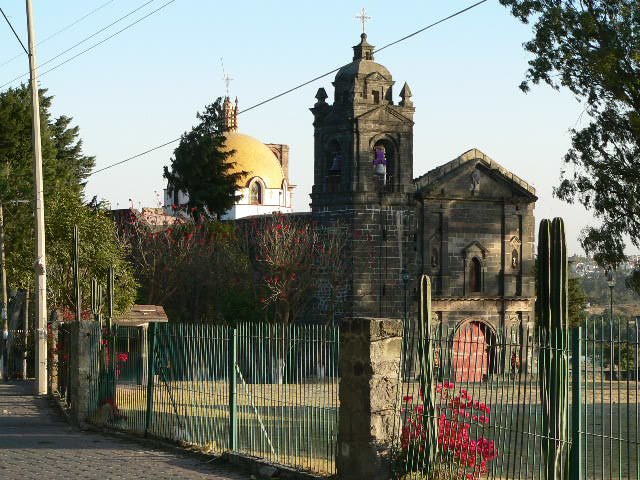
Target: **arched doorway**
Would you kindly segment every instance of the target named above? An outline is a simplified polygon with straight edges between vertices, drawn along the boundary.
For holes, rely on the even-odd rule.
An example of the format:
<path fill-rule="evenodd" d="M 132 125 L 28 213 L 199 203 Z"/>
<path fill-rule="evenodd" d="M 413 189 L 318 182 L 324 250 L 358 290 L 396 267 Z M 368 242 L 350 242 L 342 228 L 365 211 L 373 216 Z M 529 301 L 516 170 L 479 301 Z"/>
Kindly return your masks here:
<path fill-rule="evenodd" d="M 456 382 L 479 382 L 483 380 L 491 373 L 493 366 L 493 350 L 492 346 L 495 345 L 494 336 L 489 326 L 483 322 L 471 321 L 461 325 L 455 334 L 453 342 L 452 356 Z"/>

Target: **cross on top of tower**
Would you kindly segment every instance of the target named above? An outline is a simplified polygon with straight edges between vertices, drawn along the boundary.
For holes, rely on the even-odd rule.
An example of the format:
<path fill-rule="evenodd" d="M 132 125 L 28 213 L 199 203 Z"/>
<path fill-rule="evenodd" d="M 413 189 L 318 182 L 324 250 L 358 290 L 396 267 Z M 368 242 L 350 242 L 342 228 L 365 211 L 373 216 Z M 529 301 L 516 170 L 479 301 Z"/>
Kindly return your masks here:
<path fill-rule="evenodd" d="M 229 96 L 229 88 L 231 81 L 235 80 L 232 78 L 227 74 L 225 74 L 223 78 L 224 82 L 225 82 L 226 92 L 226 96 Z"/>
<path fill-rule="evenodd" d="M 226 97 L 230 96 L 229 95 L 229 91 L 230 83 L 234 80 L 231 76 L 230 78 L 229 74 L 225 71 L 224 64 L 222 56 L 220 59 L 222 68 L 223 78 L 222 78 L 225 83 L 226 91 Z"/>
<path fill-rule="evenodd" d="M 362 24 L 362 33 L 365 33 L 365 29 L 366 23 L 367 21 L 371 20 L 372 17 L 368 15 L 364 7 L 361 10 L 360 14 L 355 17 L 360 20 Z"/>

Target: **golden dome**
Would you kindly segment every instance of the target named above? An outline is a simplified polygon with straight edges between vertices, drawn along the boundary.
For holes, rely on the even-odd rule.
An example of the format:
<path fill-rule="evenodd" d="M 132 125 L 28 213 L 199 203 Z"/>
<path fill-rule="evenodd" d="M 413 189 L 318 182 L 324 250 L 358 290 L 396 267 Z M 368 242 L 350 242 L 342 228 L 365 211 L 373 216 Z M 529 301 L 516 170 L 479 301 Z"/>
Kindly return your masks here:
<path fill-rule="evenodd" d="M 235 150 L 235 153 L 228 160 L 235 162 L 232 172 L 248 171 L 247 176 L 241 181 L 241 185 L 246 184 L 247 181 L 254 177 L 260 177 L 264 182 L 267 188 L 281 188 L 284 177 L 280 162 L 274 154 L 268 147 L 258 140 L 252 137 L 233 131 L 225 133 L 226 140 L 225 145 L 227 151 Z"/>

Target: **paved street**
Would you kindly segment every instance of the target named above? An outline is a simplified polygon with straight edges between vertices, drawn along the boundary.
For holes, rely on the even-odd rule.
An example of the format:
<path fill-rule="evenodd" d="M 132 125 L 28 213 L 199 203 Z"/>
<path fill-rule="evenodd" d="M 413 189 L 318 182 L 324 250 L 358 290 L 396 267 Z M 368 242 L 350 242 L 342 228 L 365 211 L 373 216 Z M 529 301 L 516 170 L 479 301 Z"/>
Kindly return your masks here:
<path fill-rule="evenodd" d="M 94 479 L 108 480 L 113 479 L 197 479 L 220 480 L 247 480 L 249 475 L 231 472 L 230 467 L 215 466 L 199 459 L 155 448 L 132 441 L 123 440 L 91 432 L 82 432 L 66 423 L 65 419 L 57 412 L 46 398 L 35 398 L 29 394 L 33 390 L 32 382 L 0 382 L 0 479 L 33 479 L 44 480 L 63 479 L 67 480 Z"/>

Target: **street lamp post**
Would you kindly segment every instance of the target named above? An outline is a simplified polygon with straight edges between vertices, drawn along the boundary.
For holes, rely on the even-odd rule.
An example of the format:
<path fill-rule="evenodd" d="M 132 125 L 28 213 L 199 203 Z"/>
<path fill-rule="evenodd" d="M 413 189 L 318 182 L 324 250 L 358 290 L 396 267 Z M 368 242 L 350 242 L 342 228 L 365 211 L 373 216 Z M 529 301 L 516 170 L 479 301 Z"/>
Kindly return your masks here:
<path fill-rule="evenodd" d="M 2 308 L 0 311 L 0 321 L 2 325 L 2 336 L 1 355 L 2 361 L 0 367 L 0 376 L 4 378 L 6 369 L 5 367 L 7 363 L 6 340 L 8 337 L 8 326 L 7 321 L 8 317 L 7 306 L 8 301 L 5 263 L 4 244 L 4 233 L 3 210 L 2 204 L 0 201 L 0 268 L 2 292 Z"/>
<path fill-rule="evenodd" d="M 614 355 L 614 342 L 613 315 L 613 290 L 615 286 L 615 279 L 614 274 L 613 267 L 610 266 L 605 272 L 607 280 L 607 284 L 609 288 L 610 292 L 610 357 L 610 379 L 614 381 L 614 366 L 615 362 Z"/>
<path fill-rule="evenodd" d="M 610 322 L 613 326 L 613 290 L 616 284 L 615 279 L 613 268 L 609 267 L 606 272 L 607 283 L 610 290 Z"/>
<path fill-rule="evenodd" d="M 403 327 L 403 352 L 404 364 L 403 368 L 405 376 L 411 373 L 407 371 L 408 362 L 407 358 L 409 354 L 408 349 L 408 336 L 409 332 L 408 319 L 408 286 L 410 279 L 410 275 L 405 265 L 401 272 L 401 277 L 403 285 L 404 295 L 404 304 Z"/>

